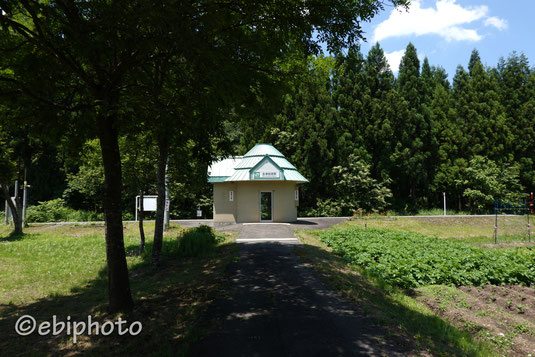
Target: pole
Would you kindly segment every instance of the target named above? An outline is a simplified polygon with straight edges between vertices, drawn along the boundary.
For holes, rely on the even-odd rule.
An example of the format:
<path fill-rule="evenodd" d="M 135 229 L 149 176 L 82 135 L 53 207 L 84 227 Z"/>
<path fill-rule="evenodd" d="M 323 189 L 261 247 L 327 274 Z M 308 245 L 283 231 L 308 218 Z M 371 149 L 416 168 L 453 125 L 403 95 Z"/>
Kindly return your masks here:
<path fill-rule="evenodd" d="M 137 223 L 138 217 L 138 206 L 139 196 L 136 196 L 135 203 L 135 220 Z"/>
<path fill-rule="evenodd" d="M 528 211 L 527 217 L 527 221 L 528 237 L 528 242 L 531 242 L 531 238 L 530 221 L 530 212 Z"/>
<path fill-rule="evenodd" d="M 18 180 L 15 180 L 14 193 L 14 199 L 13 201 L 15 208 L 18 214 L 17 196 L 18 198 Z M 10 225 L 10 227 L 12 223 L 15 224 L 15 223 L 13 220 L 13 211 L 12 213 L 10 209 L 10 214 L 11 218 Z"/>
<path fill-rule="evenodd" d="M 9 206 L 7 202 L 7 199 L 5 202 L 5 225 L 9 225 L 9 217 L 10 215 Z"/>
<path fill-rule="evenodd" d="M 494 231 L 495 245 L 497 242 L 497 233 L 498 225 L 497 227 L 498 221 L 498 206 L 497 208 L 498 203 L 496 201 L 495 204 L 495 220 Z"/>
<path fill-rule="evenodd" d="M 23 203 L 22 216 L 22 220 L 23 226 L 25 226 L 26 214 L 27 206 L 27 202 L 28 192 L 27 188 L 30 187 L 27 183 L 27 181 L 24 181 L 23 190 Z"/>
<path fill-rule="evenodd" d="M 444 216 L 448 215 L 446 213 L 446 194 L 447 193 L 443 192 L 443 198 L 444 212 Z"/>
<path fill-rule="evenodd" d="M 170 198 L 169 185 L 168 166 L 169 158 L 168 158 L 165 171 L 165 200 L 164 221 L 164 230 L 169 228 L 170 224 L 170 216 L 169 212 Z"/>

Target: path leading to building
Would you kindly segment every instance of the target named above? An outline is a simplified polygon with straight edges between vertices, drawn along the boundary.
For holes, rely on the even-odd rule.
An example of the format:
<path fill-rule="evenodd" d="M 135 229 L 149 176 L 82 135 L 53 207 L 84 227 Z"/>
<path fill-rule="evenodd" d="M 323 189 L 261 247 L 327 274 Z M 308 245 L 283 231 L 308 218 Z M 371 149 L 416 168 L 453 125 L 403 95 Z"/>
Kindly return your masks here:
<path fill-rule="evenodd" d="M 230 266 L 228 281 L 228 290 L 213 303 L 207 314 L 207 325 L 212 327 L 212 333 L 191 347 L 191 356 L 344 356 L 404 355 L 403 348 L 385 339 L 386 331 L 371 318 L 366 316 L 356 305 L 345 300 L 336 292 L 326 287 L 298 258 L 293 252 L 298 240 L 268 242 L 260 240 L 267 238 L 294 238 L 293 225 L 277 224 L 251 224 L 241 226 L 239 238 L 248 241 L 240 244 L 240 260 Z"/>

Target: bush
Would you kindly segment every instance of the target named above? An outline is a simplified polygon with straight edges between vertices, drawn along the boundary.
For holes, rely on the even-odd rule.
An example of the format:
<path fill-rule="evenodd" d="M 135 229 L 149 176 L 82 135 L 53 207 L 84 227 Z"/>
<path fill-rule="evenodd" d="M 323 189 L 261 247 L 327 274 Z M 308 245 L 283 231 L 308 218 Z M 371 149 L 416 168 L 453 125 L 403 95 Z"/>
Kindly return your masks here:
<path fill-rule="evenodd" d="M 211 227 L 204 225 L 199 226 L 199 227 L 188 230 L 183 236 L 178 239 L 178 255 L 186 257 L 195 257 L 203 255 L 213 250 L 213 249 L 217 244 L 220 239 Z"/>
<path fill-rule="evenodd" d="M 54 222 L 77 221 L 99 221 L 104 219 L 104 214 L 91 211 L 75 210 L 69 207 L 67 207 L 64 200 L 60 198 L 57 199 L 48 201 L 40 202 L 35 206 L 28 206 L 26 214 L 26 222 L 30 223 L 37 222 Z"/>
<path fill-rule="evenodd" d="M 392 285 L 404 288 L 414 288 L 419 286 L 440 284 L 457 286 L 466 285 L 506 284 L 535 285 L 535 251 L 518 249 L 500 250 L 491 250 L 474 247 L 462 242 L 434 238 L 415 233 L 385 230 L 353 228 L 344 230 L 333 230 L 321 233 L 321 240 L 349 262 L 359 266 L 369 273 Z"/>
<path fill-rule="evenodd" d="M 299 212 L 300 216 L 309 217 L 339 217 L 342 213 L 342 207 L 336 202 L 330 199 L 323 200 L 318 198 L 316 202 L 316 208 L 309 208 Z"/>

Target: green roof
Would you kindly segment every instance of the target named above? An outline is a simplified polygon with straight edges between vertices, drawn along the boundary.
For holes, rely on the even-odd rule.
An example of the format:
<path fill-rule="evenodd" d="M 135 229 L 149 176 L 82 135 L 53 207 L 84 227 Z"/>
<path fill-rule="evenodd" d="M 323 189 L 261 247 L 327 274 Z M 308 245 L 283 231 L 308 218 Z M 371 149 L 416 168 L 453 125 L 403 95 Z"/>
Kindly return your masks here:
<path fill-rule="evenodd" d="M 258 143 L 260 144 L 257 144 L 250 150 L 244 155 L 244 158 L 259 156 L 263 157 L 263 156 L 267 155 L 271 157 L 279 157 L 284 158 L 284 155 L 281 153 L 275 148 L 270 144 Z"/>
<path fill-rule="evenodd" d="M 309 181 L 299 173 L 295 167 L 275 148 L 270 144 L 257 144 L 242 157 L 229 158 L 215 162 L 209 167 L 209 177 L 208 182 L 225 182 L 248 181 L 284 181 L 307 182 Z M 267 173 L 259 173 L 264 166 L 270 168 L 271 172 Z"/>

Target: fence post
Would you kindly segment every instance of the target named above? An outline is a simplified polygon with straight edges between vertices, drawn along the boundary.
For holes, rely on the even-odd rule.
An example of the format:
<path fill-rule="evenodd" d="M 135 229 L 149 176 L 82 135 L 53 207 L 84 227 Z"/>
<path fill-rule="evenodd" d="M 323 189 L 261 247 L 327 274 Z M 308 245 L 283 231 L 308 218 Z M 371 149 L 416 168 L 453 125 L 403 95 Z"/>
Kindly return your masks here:
<path fill-rule="evenodd" d="M 498 206 L 497 208 L 498 203 L 499 202 L 495 201 L 495 219 L 494 232 L 495 244 L 497 244 L 497 239 L 498 219 Z"/>

